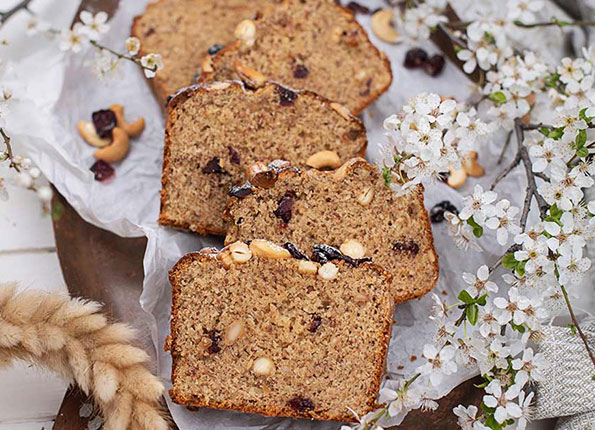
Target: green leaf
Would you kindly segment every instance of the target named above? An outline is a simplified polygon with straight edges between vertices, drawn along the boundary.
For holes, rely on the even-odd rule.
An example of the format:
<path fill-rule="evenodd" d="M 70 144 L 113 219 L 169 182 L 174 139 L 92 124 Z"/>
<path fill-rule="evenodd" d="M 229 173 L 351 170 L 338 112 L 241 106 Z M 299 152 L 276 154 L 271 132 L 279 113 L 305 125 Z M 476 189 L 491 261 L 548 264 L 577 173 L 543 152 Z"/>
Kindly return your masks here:
<path fill-rule="evenodd" d="M 478 384 L 474 384 L 474 387 L 479 388 L 484 388 L 491 382 L 487 380 L 483 381 L 482 383 Z"/>
<path fill-rule="evenodd" d="M 510 269 L 515 269 L 518 262 L 517 261 L 514 256 L 514 252 L 513 254 L 512 252 L 507 254 L 503 257 L 502 262 L 503 267 Z"/>
<path fill-rule="evenodd" d="M 478 318 L 478 312 L 479 308 L 478 308 L 477 304 L 470 304 L 472 305 L 468 305 L 465 311 L 470 324 L 474 326 L 477 322 Z"/>
<path fill-rule="evenodd" d="M 64 211 L 64 206 L 58 201 L 56 201 L 56 202 L 53 206 L 52 210 L 51 215 L 53 221 L 57 221 L 61 219 L 63 215 Z"/>
<path fill-rule="evenodd" d="M 522 324 L 520 325 L 515 324 L 513 321 L 510 321 L 510 324 L 512 328 L 520 333 L 524 333 L 525 332 L 525 328 Z"/>
<path fill-rule="evenodd" d="M 593 119 L 593 117 L 590 117 L 586 116 L 586 112 L 587 108 L 583 108 L 580 112 L 579 114 L 579 118 L 585 120 L 585 121 L 588 125 Z"/>
<path fill-rule="evenodd" d="M 587 135 L 586 130 L 583 129 L 579 131 L 576 138 L 577 148 L 581 148 L 585 145 L 587 137 Z"/>
<path fill-rule="evenodd" d="M 526 261 L 521 261 L 523 262 L 518 262 L 515 269 L 517 274 L 520 276 L 524 276 L 525 272 L 525 269 Z"/>
<path fill-rule="evenodd" d="M 556 203 L 555 203 L 550 207 L 549 211 L 551 216 L 555 218 L 557 220 L 559 220 L 563 214 L 563 211 L 558 208 Z"/>
<path fill-rule="evenodd" d="M 555 73 L 551 75 L 550 75 L 545 78 L 545 86 L 549 88 L 557 88 L 560 77 L 560 74 L 556 73 Z M 548 135 L 545 133 L 544 133 L 544 134 Z"/>
<path fill-rule="evenodd" d="M 576 335 L 577 334 L 577 330 L 575 325 L 573 323 L 569 323 L 567 326 L 570 328 L 572 335 Z"/>
<path fill-rule="evenodd" d="M 475 302 L 473 298 L 466 290 L 463 290 L 459 293 L 458 298 L 458 299 L 464 303 L 469 304 L 471 304 Z"/>
<path fill-rule="evenodd" d="M 480 405 L 480 408 L 487 414 L 492 414 L 495 412 L 496 408 L 493 408 L 489 407 L 482 401 Z"/>
<path fill-rule="evenodd" d="M 486 302 L 487 294 L 484 294 L 478 298 L 475 302 L 479 305 L 481 306 L 485 306 L 486 304 Z"/>
<path fill-rule="evenodd" d="M 494 102 L 498 105 L 501 105 L 507 102 L 506 95 L 502 92 L 500 90 L 489 95 L 489 99 Z"/>
<path fill-rule="evenodd" d="M 548 127 L 541 127 L 538 129 L 540 133 L 547 137 L 549 136 L 550 130 Z"/>
<path fill-rule="evenodd" d="M 383 167 L 382 170 L 382 175 L 384 179 L 385 185 L 385 186 L 389 187 L 392 181 L 392 172 L 391 168 L 387 167 Z"/>
<path fill-rule="evenodd" d="M 557 127 L 559 128 L 555 128 L 548 133 L 548 137 L 549 137 L 555 140 L 559 140 L 562 136 L 564 133 L 564 127 Z"/>
<path fill-rule="evenodd" d="M 467 219 L 467 223 L 471 226 L 473 230 L 473 234 L 478 238 L 480 238 L 483 234 L 483 228 L 478 224 L 477 224 L 473 218 L 474 217 L 469 217 L 471 218 Z"/>
<path fill-rule="evenodd" d="M 576 152 L 577 156 L 580 158 L 585 158 L 589 156 L 589 152 L 587 148 L 583 147 L 580 147 Z"/>
<path fill-rule="evenodd" d="M 490 415 L 486 417 L 485 421 L 485 425 L 491 429 L 494 430 L 502 430 L 502 425 L 496 421 L 494 415 Z"/>

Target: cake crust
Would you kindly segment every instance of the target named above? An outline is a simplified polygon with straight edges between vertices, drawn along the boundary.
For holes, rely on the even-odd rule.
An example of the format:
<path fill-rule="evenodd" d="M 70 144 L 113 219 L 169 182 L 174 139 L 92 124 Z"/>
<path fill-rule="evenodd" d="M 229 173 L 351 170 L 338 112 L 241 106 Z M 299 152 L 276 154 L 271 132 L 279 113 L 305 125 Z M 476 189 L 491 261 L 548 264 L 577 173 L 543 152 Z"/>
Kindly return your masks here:
<path fill-rule="evenodd" d="M 221 256 L 229 250 L 229 246 L 218 252 L 214 249 L 184 255 L 169 272 L 172 294 L 171 333 L 166 343 L 165 349 L 170 351 L 173 359 L 172 370 L 173 388 L 169 391 L 173 401 L 186 406 L 203 407 L 225 410 L 235 410 L 248 413 L 255 413 L 266 416 L 278 416 L 349 422 L 356 422 L 355 417 L 346 407 L 342 410 L 337 410 L 336 406 L 328 406 L 312 393 L 305 393 L 301 399 L 308 407 L 301 410 L 295 406 L 290 406 L 291 402 L 280 404 L 278 400 L 268 401 L 266 394 L 263 399 L 257 396 L 249 401 L 230 401 L 220 398 L 215 394 L 208 396 L 187 392 L 180 386 L 180 382 L 188 372 L 187 368 L 194 366 L 193 370 L 203 385 L 210 374 L 206 366 L 201 374 L 194 362 L 189 365 L 184 357 L 187 352 L 181 344 L 187 338 L 183 331 L 183 297 L 189 294 L 185 285 L 190 269 L 202 264 L 208 265 L 211 272 L 218 270 L 227 270 Z M 391 275 L 383 268 L 371 263 L 363 263 L 355 269 L 342 261 L 336 263 L 340 271 L 349 272 L 346 276 L 356 273 L 367 272 L 374 275 L 378 291 L 372 292 L 379 301 L 377 305 L 381 310 L 377 318 L 379 332 L 369 335 L 377 339 L 375 351 L 369 351 L 371 365 L 367 366 L 371 371 L 369 379 L 361 383 L 365 386 L 365 393 L 361 396 L 365 401 L 357 405 L 345 405 L 354 409 L 360 416 L 377 408 L 376 400 L 384 372 L 394 313 L 394 305 L 388 288 L 382 286 L 379 280 L 383 280 L 385 285 L 390 283 Z M 297 260 L 293 258 L 279 260 L 253 255 L 252 259 L 262 268 L 271 265 L 270 270 L 285 268 L 286 274 L 296 270 Z M 280 381 L 292 376 L 284 376 L 278 379 L 271 377 L 269 382 L 265 377 L 264 388 L 268 383 L 270 392 L 274 393 Z M 206 356 L 205 361 L 212 360 L 217 356 L 233 349 L 235 345 L 225 345 L 220 353 Z M 319 393 L 320 397 L 329 395 L 342 397 L 340 393 Z M 250 262 L 240 266 L 249 269 Z M 255 342 L 256 337 L 250 337 L 250 343 Z M 303 279 L 294 276 L 296 283 Z M 367 367 L 365 363 L 361 363 L 361 367 Z M 254 380 L 245 387 L 240 387 L 246 389 Z M 193 294 L 201 294 L 199 290 Z M 232 270 L 238 265 L 232 265 Z M 235 276 L 235 271 L 229 277 Z M 222 305 L 225 310 L 230 309 Z"/>
<path fill-rule="evenodd" d="M 317 243 L 328 243 L 338 249 L 344 240 L 355 239 L 367 248 L 366 256 L 391 272 L 395 286 L 395 301 L 401 302 L 421 297 L 432 289 L 438 280 L 439 270 L 438 256 L 435 250 L 431 226 L 424 204 L 423 186 L 419 185 L 410 195 L 398 197 L 385 185 L 376 167 L 361 158 L 355 158 L 346 162 L 337 170 L 329 172 L 313 169 L 303 172 L 293 169 L 284 169 L 278 173 L 275 185 L 269 189 L 254 187 L 254 193 L 243 198 L 230 197 L 223 217 L 230 226 L 225 240 L 225 244 L 251 237 L 263 237 L 276 243 L 293 242 L 306 249 Z M 271 208 L 277 207 L 279 199 L 288 189 L 298 195 L 293 205 L 299 205 L 301 191 L 306 196 L 308 210 L 317 209 L 316 215 L 302 216 L 306 211 L 301 206 L 294 210 L 298 213 L 288 224 L 278 219 L 271 212 Z M 368 207 L 355 202 L 359 189 L 368 184 L 375 194 Z M 357 213 L 344 227 L 341 217 L 351 212 Z M 329 214 L 337 218 L 338 222 L 333 223 L 325 222 L 324 217 Z M 377 224 L 379 229 L 373 233 L 369 230 Z M 353 194 L 354 198 L 341 199 Z M 372 217 L 366 222 L 366 216 Z M 386 227 L 380 223 L 389 223 Z M 376 246 L 370 246 L 373 240 Z M 241 217 L 242 223 L 236 221 Z"/>
<path fill-rule="evenodd" d="M 270 162 L 277 158 L 289 159 L 295 165 L 304 167 L 309 155 L 320 150 L 334 150 L 343 161 L 355 156 L 365 154 L 367 143 L 365 129 L 361 120 L 341 110 L 340 106 L 308 90 L 297 91 L 291 90 L 274 83 L 268 83 L 256 90 L 247 89 L 239 80 L 204 85 L 196 85 L 180 90 L 170 98 L 165 130 L 159 224 L 203 234 L 225 235 L 227 228 L 222 219 L 230 186 L 242 184 L 246 179 L 245 169 L 254 162 L 267 156 Z M 189 164 L 191 158 L 203 164 L 212 157 L 227 158 L 228 145 L 229 141 L 237 142 L 236 149 L 241 159 L 240 163 L 228 163 L 223 167 L 230 174 L 218 175 L 217 179 L 225 185 L 211 184 L 212 199 L 203 203 L 201 208 L 191 208 L 189 203 L 198 183 L 213 182 L 212 175 L 203 174 L 200 169 L 180 165 L 180 159 Z M 176 125 L 185 118 L 182 114 L 188 104 L 195 104 L 196 112 L 209 112 L 202 119 L 206 128 L 220 127 L 219 135 L 212 137 L 207 150 L 200 132 L 193 133 L 182 143 L 183 138 L 175 135 L 185 133 L 183 127 Z M 249 118 L 245 115 L 243 123 L 214 125 L 225 106 L 217 110 L 208 105 L 219 97 L 226 97 L 235 102 L 251 103 L 257 105 Z M 279 97 L 276 93 L 280 89 L 295 95 L 294 104 L 289 106 L 267 106 L 265 102 Z M 298 116 L 311 115 L 312 124 L 284 124 L 281 129 L 275 128 L 283 115 L 290 119 Z M 268 136 L 267 147 L 259 146 L 258 142 Z M 173 161 L 172 149 L 177 151 L 177 161 Z M 241 136 L 233 128 L 243 126 Z M 191 185 L 182 185 L 181 180 L 191 181 Z M 267 114 L 272 119 L 261 121 Z M 202 211 L 201 216 L 195 215 L 195 211 Z"/>

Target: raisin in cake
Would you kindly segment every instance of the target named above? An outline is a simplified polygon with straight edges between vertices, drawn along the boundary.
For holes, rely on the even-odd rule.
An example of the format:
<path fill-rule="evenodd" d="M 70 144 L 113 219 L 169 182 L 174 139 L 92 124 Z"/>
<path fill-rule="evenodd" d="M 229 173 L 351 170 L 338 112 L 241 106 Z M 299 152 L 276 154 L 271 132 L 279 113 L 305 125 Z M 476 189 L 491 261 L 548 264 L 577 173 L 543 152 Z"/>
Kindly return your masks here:
<path fill-rule="evenodd" d="M 243 196 L 231 198 L 225 216 L 230 226 L 226 239 L 226 243 L 253 238 L 264 238 L 280 244 L 291 243 L 301 250 L 307 250 L 318 244 L 327 244 L 334 247 L 338 258 L 345 253 L 348 257 L 369 258 L 392 273 L 396 301 L 402 301 L 421 296 L 433 288 L 438 278 L 438 259 L 434 248 L 432 232 L 427 213 L 424 207 L 423 190 L 421 186 L 405 196 L 399 196 L 386 186 L 377 168 L 360 159 L 352 159 L 334 172 L 311 170 L 301 173 L 293 169 L 285 169 L 278 173 L 275 185 L 268 189 L 249 186 Z"/>
<path fill-rule="evenodd" d="M 392 75 L 389 61 L 369 40 L 365 30 L 357 23 L 352 12 L 328 0 L 283 0 L 265 9 L 256 19 L 241 22 L 234 32 L 239 39 L 203 63 L 202 82 L 230 79 L 243 79 L 250 83 L 253 74 L 294 88 L 310 90 L 343 104 L 355 114 L 360 112 L 378 97 L 390 86 Z"/>
<path fill-rule="evenodd" d="M 345 108 L 309 92 L 295 92 L 275 84 L 268 84 L 257 90 L 247 90 L 237 81 L 187 88 L 170 101 L 165 136 L 160 223 L 201 233 L 225 234 L 226 228 L 222 216 L 231 187 L 246 181 L 246 168 L 258 160 L 271 161 L 277 159 L 288 160 L 303 167 L 312 154 L 322 151 L 330 151 L 339 160 L 345 161 L 365 151 L 366 142 L 365 129 L 359 120 L 351 116 Z"/>
<path fill-rule="evenodd" d="M 131 33 L 141 41 L 140 56 L 153 52 L 161 54 L 164 62 L 164 69 L 158 72 L 155 78 L 148 80 L 163 107 L 168 96 L 183 87 L 193 84 L 201 69 L 200 64 L 209 53 L 213 53 L 234 40 L 234 29 L 242 20 L 254 17 L 260 8 L 272 2 L 269 0 L 159 0 L 150 4 L 142 15 L 135 18 Z"/>
<path fill-rule="evenodd" d="M 219 251 L 209 249 L 184 256 L 170 272 L 173 295 L 171 334 L 166 347 L 170 349 L 173 360 L 171 397 L 175 402 L 183 405 L 235 410 L 271 416 L 302 417 L 326 420 L 353 421 L 354 417 L 348 407 L 361 416 L 374 409 L 383 372 L 392 324 L 394 305 L 390 290 L 390 274 L 372 263 L 350 264 L 343 262 L 321 264 L 306 260 L 293 258 L 288 251 L 269 242 L 257 239 L 249 243 L 237 242 Z"/>

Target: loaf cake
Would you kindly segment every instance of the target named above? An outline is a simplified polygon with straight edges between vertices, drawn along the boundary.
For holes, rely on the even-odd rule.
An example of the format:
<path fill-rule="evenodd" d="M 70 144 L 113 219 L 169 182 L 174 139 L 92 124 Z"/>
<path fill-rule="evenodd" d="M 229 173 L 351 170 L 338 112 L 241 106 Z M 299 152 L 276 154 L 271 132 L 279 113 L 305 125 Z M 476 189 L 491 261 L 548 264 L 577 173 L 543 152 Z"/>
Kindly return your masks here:
<path fill-rule="evenodd" d="M 282 83 L 292 88 L 311 90 L 332 100 L 342 103 L 356 115 L 391 86 L 392 76 L 389 60 L 370 41 L 364 29 L 357 23 L 352 12 L 328 0 L 281 0 L 267 8 L 256 19 L 241 21 L 234 34 L 238 39 L 203 63 L 201 82 L 219 81 L 229 79 L 243 79 L 250 83 L 255 76 Z"/>
<path fill-rule="evenodd" d="M 218 253 L 214 248 L 184 256 L 170 271 L 170 280 L 173 290 L 171 333 L 166 345 L 173 357 L 171 399 L 182 405 L 234 410 L 271 416 L 299 417 L 323 420 L 355 421 L 349 407 L 361 417 L 374 409 L 384 368 L 393 319 L 394 305 L 390 291 L 390 273 L 371 263 L 350 264 L 344 261 L 328 262 L 322 265 L 305 259 L 293 258 L 288 251 L 269 242 L 257 239 L 249 243 L 235 242 Z"/>
<path fill-rule="evenodd" d="M 366 142 L 365 127 L 343 107 L 306 91 L 297 92 L 275 84 L 267 84 L 257 90 L 246 90 L 240 82 L 226 82 L 188 88 L 177 95 L 170 101 L 166 129 L 162 181 L 160 224 L 186 229 L 203 234 L 225 234 L 226 228 L 222 216 L 231 187 L 246 182 L 246 168 L 258 160 L 271 161 L 277 159 L 289 160 L 299 167 L 305 166 L 311 156 L 323 151 L 334 156 L 338 164 L 365 152 Z"/>
<path fill-rule="evenodd" d="M 162 55 L 165 67 L 152 79 L 148 80 L 156 96 L 164 107 L 167 96 L 182 88 L 193 84 L 201 69 L 200 65 L 207 54 L 212 54 L 234 40 L 234 29 L 241 20 L 254 17 L 261 7 L 272 2 L 268 0 L 159 0 L 150 4 L 142 15 L 135 18 L 131 32 L 141 43 L 140 56 L 154 51 Z"/>
<path fill-rule="evenodd" d="M 432 232 L 427 213 L 424 206 L 422 185 L 401 197 L 385 185 L 379 170 L 362 159 L 352 159 L 333 172 L 310 170 L 301 173 L 293 169 L 285 169 L 277 174 L 275 184 L 268 189 L 247 185 L 251 192 L 231 198 L 225 216 L 230 226 L 224 242 L 228 243 L 255 238 L 264 238 L 279 244 L 290 242 L 302 250 L 312 249 L 314 245 L 325 243 L 351 257 L 358 258 L 371 258 L 372 262 L 384 267 L 391 272 L 396 301 L 400 302 L 421 296 L 433 288 L 439 276 L 438 258 L 434 248 Z"/>

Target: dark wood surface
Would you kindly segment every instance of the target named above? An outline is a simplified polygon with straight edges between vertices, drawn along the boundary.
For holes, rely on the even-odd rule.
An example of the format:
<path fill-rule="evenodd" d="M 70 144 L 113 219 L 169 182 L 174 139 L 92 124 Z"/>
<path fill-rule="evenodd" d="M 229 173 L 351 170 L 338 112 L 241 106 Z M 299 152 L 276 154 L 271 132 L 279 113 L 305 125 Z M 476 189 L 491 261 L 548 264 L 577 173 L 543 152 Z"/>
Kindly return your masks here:
<path fill-rule="evenodd" d="M 139 346 L 143 347 L 154 357 L 154 348 L 147 334 L 147 317 L 140 308 L 139 297 L 142 289 L 143 273 L 143 257 L 146 245 L 146 238 L 122 238 L 112 233 L 93 226 L 85 222 L 59 193 L 55 192 L 52 205 L 58 215 L 54 220 L 54 229 L 59 260 L 70 295 L 83 297 L 104 303 L 106 312 L 113 318 L 130 324 L 146 336 L 139 336 Z M 429 429 L 440 430 L 453 430 L 457 428 L 456 419 L 451 409 L 459 404 L 479 404 L 482 391 L 473 387 L 474 379 L 460 385 L 450 394 L 438 402 L 440 406 L 437 411 L 431 412 L 412 411 L 398 429 L 407 430 Z M 79 416 L 80 407 L 89 400 L 74 386 L 67 391 L 55 421 L 54 430 L 69 430 L 86 429 L 88 420 Z M 102 10 L 111 15 L 116 10 L 119 0 L 82 0 L 79 10 L 97 12 Z"/>

